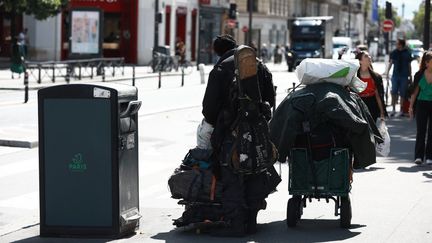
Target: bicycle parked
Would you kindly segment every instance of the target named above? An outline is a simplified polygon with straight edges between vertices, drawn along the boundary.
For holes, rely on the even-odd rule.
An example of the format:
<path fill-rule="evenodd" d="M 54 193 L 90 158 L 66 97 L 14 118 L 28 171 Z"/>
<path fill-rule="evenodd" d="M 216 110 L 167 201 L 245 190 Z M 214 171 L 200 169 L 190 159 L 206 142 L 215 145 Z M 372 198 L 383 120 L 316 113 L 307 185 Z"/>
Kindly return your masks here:
<path fill-rule="evenodd" d="M 190 74 L 193 70 L 193 66 L 191 62 L 187 60 L 185 60 L 181 62 L 174 57 L 166 55 L 161 53 L 156 52 L 153 56 L 153 58 L 148 64 L 151 68 L 153 72 L 170 72 L 173 70 L 178 71 L 182 71 L 186 74 Z"/>

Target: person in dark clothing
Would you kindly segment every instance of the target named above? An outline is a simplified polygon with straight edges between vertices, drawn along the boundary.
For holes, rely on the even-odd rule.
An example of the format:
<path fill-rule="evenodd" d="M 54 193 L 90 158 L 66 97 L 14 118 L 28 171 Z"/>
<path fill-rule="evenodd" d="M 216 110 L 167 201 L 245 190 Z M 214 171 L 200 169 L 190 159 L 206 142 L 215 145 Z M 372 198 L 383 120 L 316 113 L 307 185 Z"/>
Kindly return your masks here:
<path fill-rule="evenodd" d="M 357 77 L 367 84 L 366 88 L 363 92 L 359 93 L 359 95 L 363 101 L 364 101 L 368 108 L 374 122 L 379 116 L 383 121 L 386 114 L 383 101 L 384 95 L 384 90 L 383 86 L 382 77 L 378 73 L 374 72 L 372 67 L 370 55 L 366 51 L 361 51 L 356 54 L 356 59 L 359 59 L 360 67 L 357 73 Z"/>
<path fill-rule="evenodd" d="M 225 222 L 227 222 L 227 227 L 212 231 L 212 234 L 219 236 L 242 236 L 246 233 L 254 233 L 256 230 L 256 219 L 258 211 L 266 207 L 265 199 L 269 193 L 265 190 L 267 177 L 266 173 L 251 175 L 245 175 L 237 173 L 230 167 L 224 159 L 227 155 L 226 151 L 224 147 L 231 131 L 230 126 L 234 122 L 237 112 L 236 104 L 233 104 L 230 92 L 230 87 L 235 77 L 235 70 L 234 55 L 237 45 L 235 40 L 230 35 L 223 35 L 216 38 L 213 43 L 213 50 L 220 58 L 209 75 L 208 82 L 203 100 L 203 108 L 202 113 L 207 123 L 211 124 L 214 128 L 211 138 L 212 147 L 215 153 L 219 171 L 220 180 L 224 186 L 222 198 L 223 216 Z M 275 92 L 271 74 L 267 68 L 260 62 L 258 62 L 258 77 L 262 100 L 267 103 L 269 107 L 275 106 Z"/>
<path fill-rule="evenodd" d="M 420 65 L 420 69 L 414 76 L 414 91 L 410 99 L 409 114 L 412 119 L 414 116 L 414 106 L 415 108 L 415 115 L 417 128 L 415 148 L 415 163 L 421 165 L 426 158 L 426 165 L 432 165 L 432 51 L 426 51 L 423 56 Z"/>
<path fill-rule="evenodd" d="M 391 94 L 392 96 L 392 111 L 391 115 L 393 116 L 399 117 L 403 115 L 403 109 L 405 101 L 406 92 L 411 78 L 411 63 L 412 59 L 410 50 L 406 46 L 406 42 L 402 39 L 397 39 L 397 48 L 390 53 L 390 61 L 389 66 L 386 73 L 387 75 L 387 80 L 389 77 L 389 72 L 393 64 L 394 65 L 392 79 L 391 78 L 392 86 Z M 400 98 L 400 112 L 396 114 L 395 107 L 399 96 Z"/>

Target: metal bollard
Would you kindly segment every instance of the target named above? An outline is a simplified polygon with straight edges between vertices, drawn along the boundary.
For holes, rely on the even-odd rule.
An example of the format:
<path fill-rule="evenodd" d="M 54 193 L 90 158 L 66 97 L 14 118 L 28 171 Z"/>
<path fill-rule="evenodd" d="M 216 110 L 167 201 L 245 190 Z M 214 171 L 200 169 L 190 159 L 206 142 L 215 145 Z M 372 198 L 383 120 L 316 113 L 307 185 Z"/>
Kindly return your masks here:
<path fill-rule="evenodd" d="M 52 82 L 55 83 L 55 67 L 53 64 L 52 71 Z"/>
<path fill-rule="evenodd" d="M 27 103 L 29 98 L 28 91 L 29 93 L 28 80 L 28 73 L 26 70 L 24 73 L 24 87 L 25 85 L 24 90 L 25 91 L 24 98 L 24 103 Z"/>
<path fill-rule="evenodd" d="M 294 93 L 295 89 L 296 84 L 297 83 L 293 82 L 293 89 L 292 87 Z"/>
<path fill-rule="evenodd" d="M 205 68 L 204 63 L 203 65 L 202 63 L 198 65 L 198 69 L 200 73 L 201 83 L 202 84 L 206 83 L 205 82 L 205 79 L 204 66 Z"/>
<path fill-rule="evenodd" d="M 132 86 L 135 86 L 135 65 L 133 65 L 132 68 Z"/>
<path fill-rule="evenodd" d="M 158 85 L 158 89 L 162 88 L 161 87 L 161 71 L 159 71 Z"/>
<path fill-rule="evenodd" d="M 82 67 L 80 62 L 79 67 L 79 74 L 78 79 L 81 80 L 82 76 L 82 71 L 81 73 Z"/>
<path fill-rule="evenodd" d="M 71 70 L 69 65 L 67 65 L 66 70 L 66 75 L 65 80 L 68 84 L 70 82 Z"/>
<path fill-rule="evenodd" d="M 185 86 L 184 85 L 184 66 L 182 66 L 181 69 L 182 74 L 181 79 L 181 87 Z"/>
<path fill-rule="evenodd" d="M 101 71 L 102 77 L 102 82 L 105 82 L 105 69 L 102 65 Z"/>
<path fill-rule="evenodd" d="M 38 64 L 38 78 L 37 83 L 40 84 L 41 82 L 41 66 L 42 65 Z"/>

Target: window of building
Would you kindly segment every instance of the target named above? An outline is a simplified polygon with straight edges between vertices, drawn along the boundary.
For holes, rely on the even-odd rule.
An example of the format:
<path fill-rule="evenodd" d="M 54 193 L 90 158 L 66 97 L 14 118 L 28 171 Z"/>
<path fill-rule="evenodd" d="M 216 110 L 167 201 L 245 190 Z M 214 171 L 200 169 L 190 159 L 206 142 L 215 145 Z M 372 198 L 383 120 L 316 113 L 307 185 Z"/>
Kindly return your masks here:
<path fill-rule="evenodd" d="M 104 16 L 104 22 L 103 29 L 104 27 L 103 36 L 103 49 L 119 49 L 121 36 L 121 17 L 119 13 L 105 13 Z"/>

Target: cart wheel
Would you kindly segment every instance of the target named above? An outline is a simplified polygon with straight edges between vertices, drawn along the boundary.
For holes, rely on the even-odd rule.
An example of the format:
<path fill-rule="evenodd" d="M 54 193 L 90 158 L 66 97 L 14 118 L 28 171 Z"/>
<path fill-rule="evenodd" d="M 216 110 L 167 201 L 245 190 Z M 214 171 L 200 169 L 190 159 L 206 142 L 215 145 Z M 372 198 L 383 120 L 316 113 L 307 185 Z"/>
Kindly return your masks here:
<path fill-rule="evenodd" d="M 345 196 L 347 197 L 341 197 L 340 217 L 340 227 L 343 228 L 350 228 L 351 224 L 352 212 L 350 200 L 349 196 Z"/>
<path fill-rule="evenodd" d="M 287 209 L 287 226 L 290 227 L 295 227 L 298 221 L 300 220 L 302 212 L 301 197 L 302 196 L 293 196 L 292 198 L 288 200 Z"/>

